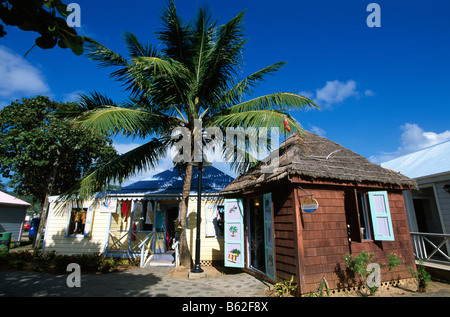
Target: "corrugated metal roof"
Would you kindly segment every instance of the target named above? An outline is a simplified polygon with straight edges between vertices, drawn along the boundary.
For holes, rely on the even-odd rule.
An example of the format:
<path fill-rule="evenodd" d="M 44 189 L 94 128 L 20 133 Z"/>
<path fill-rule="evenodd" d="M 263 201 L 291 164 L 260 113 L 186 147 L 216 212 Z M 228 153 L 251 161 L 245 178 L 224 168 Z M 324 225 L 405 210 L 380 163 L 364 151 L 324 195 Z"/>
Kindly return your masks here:
<path fill-rule="evenodd" d="M 149 194 L 166 194 L 181 195 L 183 184 L 183 179 L 176 168 L 173 168 L 155 175 L 150 179 L 138 181 L 122 188 L 121 190 L 112 192 L 110 193 L 114 194 L 142 193 Z M 230 183 L 233 179 L 232 177 L 224 173 L 212 166 L 207 166 L 202 173 L 202 193 L 218 193 Z M 197 168 L 193 168 L 193 175 L 191 185 L 191 192 L 197 192 L 198 184 L 198 172 Z"/>
<path fill-rule="evenodd" d="M 26 207 L 30 206 L 30 204 L 22 200 L 10 195 L 0 191 L 0 204 L 14 205 L 21 206 L 26 206 Z"/>
<path fill-rule="evenodd" d="M 411 178 L 417 178 L 450 172 L 450 141 L 447 141 L 406 155 L 405 155 L 381 164 L 382 167 L 387 168 L 400 173 Z"/>

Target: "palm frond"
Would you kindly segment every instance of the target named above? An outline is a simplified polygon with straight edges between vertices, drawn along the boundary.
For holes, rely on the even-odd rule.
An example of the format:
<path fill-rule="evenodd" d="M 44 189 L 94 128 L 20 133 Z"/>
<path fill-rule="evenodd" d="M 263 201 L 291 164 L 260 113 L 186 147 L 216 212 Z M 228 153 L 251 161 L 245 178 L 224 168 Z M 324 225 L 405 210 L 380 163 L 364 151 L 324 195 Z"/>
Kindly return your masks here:
<path fill-rule="evenodd" d="M 162 9 L 161 21 L 163 28 L 157 32 L 158 38 L 164 46 L 163 52 L 164 52 L 166 56 L 185 63 L 190 56 L 191 45 L 190 44 L 190 37 L 191 31 L 188 24 L 184 22 L 182 18 L 178 15 L 176 7 L 172 0 L 168 0 L 166 3 L 166 8 Z"/>
<path fill-rule="evenodd" d="M 68 196 L 75 194 L 82 198 L 88 198 L 97 192 L 102 190 L 107 185 L 113 183 L 121 183 L 127 178 L 145 170 L 156 167 L 160 159 L 164 157 L 167 149 L 164 143 L 159 139 L 154 138 L 149 142 L 119 156 L 115 159 L 101 166 L 78 182 L 76 186 L 69 192 L 63 195 Z"/>
<path fill-rule="evenodd" d="M 155 133 L 165 133 L 167 129 L 172 129 L 176 126 L 183 124 L 178 118 L 159 113 L 151 113 L 146 111 L 119 107 L 107 106 L 102 108 L 98 108 L 94 110 L 88 111 L 76 119 L 76 123 L 85 126 L 89 127 L 90 130 L 106 134 L 113 135 L 122 134 L 128 136 L 144 138 Z"/>
<path fill-rule="evenodd" d="M 244 95 L 250 95 L 254 92 L 252 89 L 256 87 L 264 80 L 266 76 L 271 75 L 275 72 L 282 68 L 287 62 L 279 62 L 264 68 L 248 76 L 241 80 L 230 89 L 225 92 L 219 99 L 214 102 L 211 106 L 216 112 L 241 102 Z"/>
<path fill-rule="evenodd" d="M 126 32 L 123 34 L 123 38 L 126 44 L 129 56 L 133 58 L 140 57 L 155 57 L 159 55 L 159 52 L 153 47 L 150 44 L 144 45 L 140 42 L 136 36 L 136 35 L 131 32 Z"/>
<path fill-rule="evenodd" d="M 122 56 L 94 40 L 90 39 L 85 42 L 85 47 L 88 57 L 93 60 L 99 62 L 100 67 L 121 66 L 127 66 L 127 61 Z"/>
<path fill-rule="evenodd" d="M 239 127 L 246 128 L 275 127 L 279 128 L 280 130 L 284 129 L 284 119 L 286 118 L 290 126 L 293 130 L 293 132 L 303 130 L 297 120 L 288 113 L 280 110 L 275 110 L 254 110 L 242 112 L 235 112 L 223 115 L 216 115 L 208 120 L 207 124 L 213 126 L 215 125 L 221 128 L 234 127 L 232 128 Z"/>
<path fill-rule="evenodd" d="M 236 76 L 242 62 L 242 50 L 247 40 L 243 38 L 243 19 L 244 13 L 243 11 L 227 23 L 217 28 L 213 47 L 204 64 L 205 77 L 202 81 L 198 94 L 198 98 L 207 104 L 218 98 L 224 90 L 229 89 L 229 85 Z"/>
<path fill-rule="evenodd" d="M 318 106 L 311 100 L 303 96 L 291 93 L 274 93 L 268 95 L 262 96 L 246 101 L 240 103 L 227 108 L 225 111 L 228 113 L 233 113 L 249 111 L 260 110 L 281 110 L 285 111 L 290 110 L 301 110 L 307 107 L 313 107 L 318 108 Z"/>

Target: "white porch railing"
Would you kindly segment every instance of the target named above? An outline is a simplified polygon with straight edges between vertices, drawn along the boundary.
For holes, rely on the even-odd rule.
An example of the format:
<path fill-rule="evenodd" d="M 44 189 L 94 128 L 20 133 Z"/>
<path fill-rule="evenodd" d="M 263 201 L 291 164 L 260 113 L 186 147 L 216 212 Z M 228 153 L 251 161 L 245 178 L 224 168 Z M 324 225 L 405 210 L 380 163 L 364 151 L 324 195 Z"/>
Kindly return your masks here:
<path fill-rule="evenodd" d="M 151 232 L 139 245 L 140 250 L 140 267 L 142 268 L 148 265 L 148 263 L 152 260 L 154 252 L 153 252 L 156 239 L 155 238 L 155 232 Z"/>
<path fill-rule="evenodd" d="M 444 262 L 450 265 L 450 259 L 449 252 L 448 248 L 441 250 L 442 247 L 446 245 L 450 238 L 450 234 L 431 233 L 411 232 L 411 235 L 413 247 L 413 251 L 416 259 L 425 261 L 436 260 L 434 261 Z"/>

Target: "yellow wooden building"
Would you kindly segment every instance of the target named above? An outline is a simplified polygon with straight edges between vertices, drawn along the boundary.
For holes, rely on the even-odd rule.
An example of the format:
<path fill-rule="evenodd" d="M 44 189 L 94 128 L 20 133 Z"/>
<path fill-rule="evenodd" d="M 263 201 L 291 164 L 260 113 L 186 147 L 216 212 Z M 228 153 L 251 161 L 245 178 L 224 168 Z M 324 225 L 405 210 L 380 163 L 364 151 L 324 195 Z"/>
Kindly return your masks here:
<path fill-rule="evenodd" d="M 125 187 L 119 191 L 100 194 L 79 206 L 76 201 L 63 204 L 58 203 L 58 197 L 51 197 L 49 213 L 44 240 L 44 252 L 54 251 L 60 254 L 74 254 L 101 253 L 112 256 L 140 258 L 141 266 L 152 265 L 177 265 L 177 247 L 179 208 L 183 180 L 175 168 L 156 175 L 151 179 L 143 180 Z M 201 246 L 200 259 L 202 265 L 211 265 L 215 261 L 223 261 L 223 197 L 219 196 L 220 191 L 231 182 L 232 178 L 210 165 L 203 171 L 202 180 L 201 224 L 200 228 Z M 187 221 L 187 241 L 193 257 L 195 257 L 195 244 L 197 225 L 197 174 L 194 168 L 191 194 L 189 198 Z"/>

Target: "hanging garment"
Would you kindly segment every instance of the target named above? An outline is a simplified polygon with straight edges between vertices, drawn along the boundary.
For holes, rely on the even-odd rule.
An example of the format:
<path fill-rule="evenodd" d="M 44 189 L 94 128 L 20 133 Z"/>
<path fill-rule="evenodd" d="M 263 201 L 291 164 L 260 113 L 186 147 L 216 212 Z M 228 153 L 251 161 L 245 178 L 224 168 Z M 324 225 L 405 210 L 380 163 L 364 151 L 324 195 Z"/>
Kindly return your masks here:
<path fill-rule="evenodd" d="M 139 219 L 142 215 L 143 206 L 141 201 L 136 201 L 134 204 L 133 213 L 134 211 L 134 219 Z"/>
<path fill-rule="evenodd" d="M 165 232 L 163 231 L 159 231 L 161 232 L 157 232 L 156 236 L 155 247 L 155 253 L 164 253 L 165 251 Z"/>
<path fill-rule="evenodd" d="M 121 213 L 122 207 L 122 202 L 120 199 L 117 203 L 116 208 L 116 213 Z"/>
<path fill-rule="evenodd" d="M 124 217 L 124 222 L 127 222 L 128 213 L 129 213 L 131 206 L 131 201 L 127 201 L 129 200 L 125 201 L 124 201 L 122 205 L 122 217 Z"/>
<path fill-rule="evenodd" d="M 143 210 L 143 205 L 142 201 L 137 201 L 136 203 L 135 201 L 133 212 L 134 214 L 133 219 L 136 224 L 137 221 L 137 226 L 135 230 L 140 231 L 142 230 L 143 222 L 143 215 L 144 217 Z"/>
<path fill-rule="evenodd" d="M 145 224 L 149 224 L 149 225 L 153 224 L 154 220 L 154 214 L 153 210 L 152 201 L 148 201 L 147 206 L 147 211 L 145 220 Z"/>

